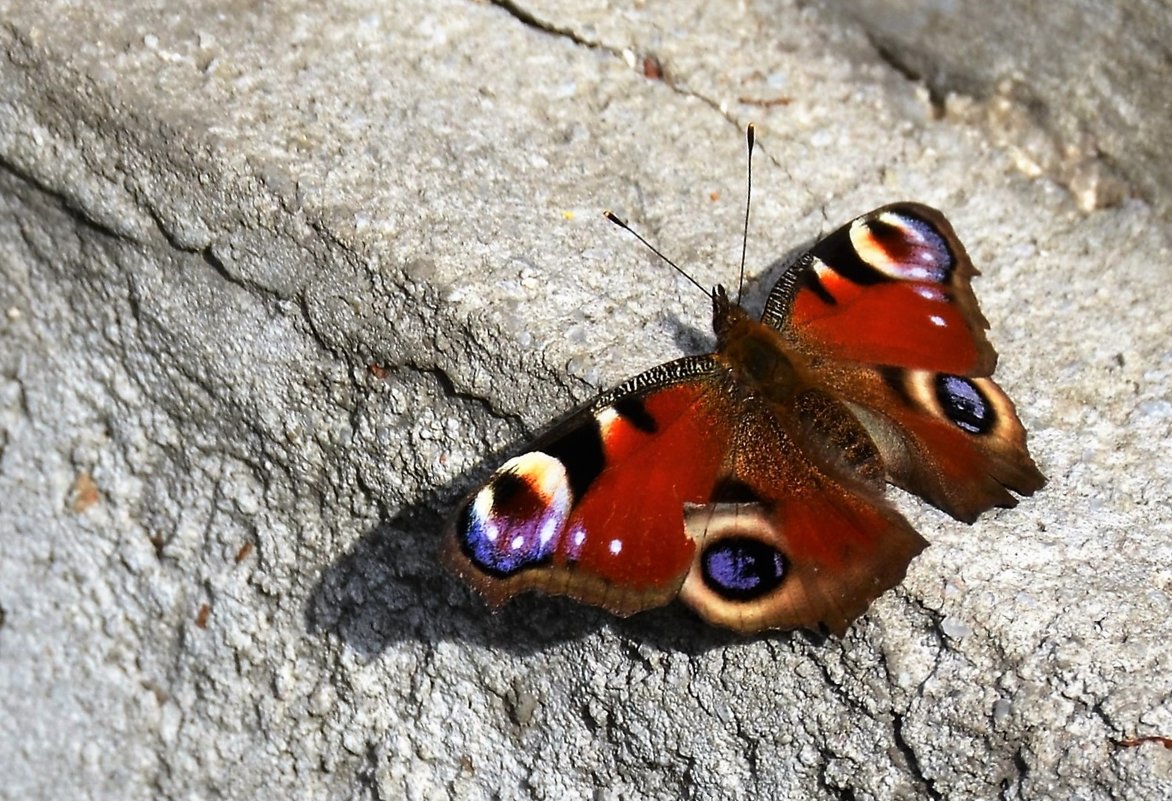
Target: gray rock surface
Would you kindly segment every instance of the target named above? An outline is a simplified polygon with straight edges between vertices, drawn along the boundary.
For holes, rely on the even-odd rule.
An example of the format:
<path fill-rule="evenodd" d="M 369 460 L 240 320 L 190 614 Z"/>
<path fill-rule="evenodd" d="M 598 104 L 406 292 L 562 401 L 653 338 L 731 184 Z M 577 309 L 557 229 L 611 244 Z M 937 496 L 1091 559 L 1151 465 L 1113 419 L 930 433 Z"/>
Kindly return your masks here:
<path fill-rule="evenodd" d="M 1172 734 L 1172 566 L 1169 239 L 1159 214 L 1138 198 L 1090 211 L 1059 174 L 1023 170 L 1013 147 L 975 122 L 979 99 L 938 104 L 876 51 L 866 32 L 802 4 L 638 4 L 310 3 L 49 3 L 3 5 L 0 48 L 0 706 L 0 798 L 362 797 L 393 798 L 1165 798 L 1172 794 L 1172 751 L 1137 737 Z M 901 494 L 895 500 L 933 544 L 841 642 L 787 634 L 744 640 L 706 628 L 675 607 L 621 620 L 559 600 L 526 597 L 495 616 L 437 565 L 441 521 L 458 495 L 533 428 L 606 385 L 707 341 L 706 300 L 597 216 L 608 205 L 628 217 L 705 283 L 732 282 L 740 246 L 744 123 L 759 124 L 749 300 L 760 301 L 783 255 L 857 213 L 893 199 L 918 199 L 946 210 L 984 274 L 976 288 L 1002 358 L 997 376 L 1016 401 L 1049 486 L 1035 498 L 966 527 Z M 653 56 L 663 79 L 644 75 Z"/>
<path fill-rule="evenodd" d="M 1142 194 L 1166 220 L 1172 219 L 1172 168 L 1166 155 L 1172 148 L 1172 84 L 1167 77 L 1172 58 L 1172 14 L 1165 0 L 1070 0 L 1060 3 L 1030 3 L 1019 0 L 988 0 L 976 6 L 951 0 L 848 0 L 823 4 L 827 11 L 844 12 L 861 22 L 877 48 L 899 71 L 926 82 L 943 105 L 954 92 L 963 95 L 965 109 L 953 108 L 953 114 L 968 114 L 1008 149 L 1021 169 L 1063 183 L 1085 210 L 1118 203 L 1129 194 Z"/>

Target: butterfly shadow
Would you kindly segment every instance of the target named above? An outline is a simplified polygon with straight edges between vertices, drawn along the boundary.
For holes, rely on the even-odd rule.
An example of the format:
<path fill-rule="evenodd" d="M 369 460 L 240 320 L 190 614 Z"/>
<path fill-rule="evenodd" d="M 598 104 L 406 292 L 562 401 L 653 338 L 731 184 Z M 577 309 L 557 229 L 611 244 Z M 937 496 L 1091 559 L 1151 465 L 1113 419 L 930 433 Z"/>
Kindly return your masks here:
<path fill-rule="evenodd" d="M 556 602 L 545 605 L 526 603 L 511 604 L 495 614 L 441 566 L 439 552 L 446 520 L 433 503 L 422 501 L 406 508 L 368 531 L 322 572 L 303 609 L 308 630 L 335 638 L 365 658 L 373 658 L 405 641 L 433 643 L 453 640 L 525 653 L 538 651 L 554 643 L 584 637 L 598 626 L 590 615 L 572 615 Z"/>
<path fill-rule="evenodd" d="M 525 656 L 596 634 L 608 627 L 622 640 L 663 650 L 696 655 L 750 640 L 742 635 L 706 624 L 677 602 L 623 619 L 564 598 L 527 593 L 495 611 L 440 565 L 439 547 L 446 520 L 426 501 L 412 505 L 365 533 L 351 548 L 323 570 L 303 609 L 308 631 L 334 637 L 364 658 L 373 659 L 404 641 L 432 643 L 455 641 Z M 818 634 L 777 632 L 752 639 L 802 637 L 818 643 L 826 639 Z"/>

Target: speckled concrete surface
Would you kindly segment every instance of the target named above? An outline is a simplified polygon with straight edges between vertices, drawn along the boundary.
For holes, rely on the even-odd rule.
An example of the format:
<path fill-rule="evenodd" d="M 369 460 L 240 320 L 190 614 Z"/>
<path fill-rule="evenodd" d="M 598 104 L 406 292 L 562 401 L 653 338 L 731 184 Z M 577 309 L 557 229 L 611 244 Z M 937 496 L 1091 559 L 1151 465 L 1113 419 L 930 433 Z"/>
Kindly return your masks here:
<path fill-rule="evenodd" d="M 5 8 L 0 33 L 0 266 L 0 740 L 0 797 L 754 798 L 1053 797 L 1165 799 L 1172 791 L 1172 750 L 1133 738 L 1172 734 L 1170 443 L 1169 246 L 1161 219 L 1126 191 L 1089 203 L 1051 175 L 1024 172 L 1012 144 L 990 133 L 973 98 L 934 98 L 877 54 L 865 33 L 799 4 L 491 5 L 468 3 L 290 3 L 278 12 L 233 1 L 188 8 L 138 0 L 114 8 L 57 2 Z M 621 211 L 705 283 L 732 280 L 739 251 L 744 123 L 760 128 L 748 297 L 759 303 L 782 255 L 879 203 L 914 198 L 946 210 L 984 275 L 975 284 L 1001 359 L 997 377 L 1015 399 L 1049 486 L 1035 498 L 966 527 L 901 494 L 895 500 L 933 544 L 842 641 L 783 634 L 745 641 L 705 627 L 676 607 L 621 620 L 559 600 L 525 598 L 495 617 L 437 565 L 438 534 L 453 500 L 526 433 L 603 386 L 707 342 L 706 300 L 599 218 L 601 207 Z M 646 76 L 647 57 L 663 66 L 662 80 Z"/>

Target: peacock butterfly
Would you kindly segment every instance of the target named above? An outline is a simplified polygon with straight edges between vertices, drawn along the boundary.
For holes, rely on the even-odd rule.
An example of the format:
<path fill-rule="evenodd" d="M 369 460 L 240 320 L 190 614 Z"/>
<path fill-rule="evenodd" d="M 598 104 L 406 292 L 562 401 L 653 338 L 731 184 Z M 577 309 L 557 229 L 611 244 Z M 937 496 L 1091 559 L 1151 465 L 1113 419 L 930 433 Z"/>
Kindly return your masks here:
<path fill-rule="evenodd" d="M 899 582 L 926 542 L 884 498 L 886 481 L 918 495 L 958 519 L 970 523 L 992 506 L 1011 507 L 1046 483 L 1027 452 L 1025 431 L 1009 398 L 991 378 L 997 358 L 969 282 L 977 272 L 945 216 L 926 205 L 901 201 L 864 214 L 822 239 L 787 269 L 770 292 L 759 322 L 717 285 L 711 295 L 716 352 L 673 360 L 634 377 L 556 423 L 461 503 L 444 536 L 444 562 L 495 607 L 527 589 L 571 597 L 624 616 L 680 599 L 710 622 L 743 632 L 802 627 L 841 635 L 875 598 Z"/>

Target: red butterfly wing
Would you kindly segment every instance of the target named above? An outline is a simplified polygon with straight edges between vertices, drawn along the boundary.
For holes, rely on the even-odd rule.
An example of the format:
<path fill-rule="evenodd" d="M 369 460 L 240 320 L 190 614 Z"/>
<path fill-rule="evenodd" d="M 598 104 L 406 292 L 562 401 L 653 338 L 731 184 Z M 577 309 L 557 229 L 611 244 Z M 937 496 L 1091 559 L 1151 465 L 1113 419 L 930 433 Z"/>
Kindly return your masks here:
<path fill-rule="evenodd" d="M 819 382 L 849 404 L 878 445 L 891 480 L 968 523 L 992 506 L 1012 506 L 1017 502 L 1008 490 L 1029 496 L 1046 482 L 1027 453 L 1025 432 L 1010 400 L 988 376 L 996 364 L 996 354 L 983 333 L 987 327 L 969 283 L 977 273 L 949 223 L 938 211 L 919 204 L 901 203 L 880 208 L 849 223 L 820 242 L 780 280 L 769 298 L 763 320 L 808 357 Z"/>
<path fill-rule="evenodd" d="M 694 357 L 655 368 L 603 396 L 537 441 L 530 451 L 507 462 L 485 486 L 467 500 L 453 522 L 445 548 L 445 560 L 495 606 L 530 588 L 568 596 L 624 614 L 665 604 L 675 597 L 692 563 L 695 545 L 684 530 L 684 504 L 707 501 L 727 451 L 732 422 L 722 415 L 714 382 L 717 368 L 711 357 Z"/>
<path fill-rule="evenodd" d="M 823 628 L 839 634 L 880 594 L 903 578 L 909 560 L 927 545 L 882 498 L 882 463 L 865 430 L 839 402 L 809 386 L 790 408 L 745 391 L 735 377 L 737 367 L 722 354 L 683 360 L 648 372 L 603 397 L 523 454 L 509 461 L 460 509 L 448 535 L 444 554 L 449 565 L 496 606 L 526 589 L 565 595 L 624 615 L 670 602 L 677 594 L 710 622 L 747 632 L 771 628 Z"/>
<path fill-rule="evenodd" d="M 840 373 L 838 389 L 879 447 L 892 482 L 920 496 L 962 521 L 971 522 L 992 506 L 1011 507 L 1018 503 L 1009 490 L 1028 497 L 1044 485 L 1045 479 L 1028 454 L 1024 429 L 1008 396 L 990 378 L 970 378 L 926 371 L 860 367 Z"/>
<path fill-rule="evenodd" d="M 789 404 L 782 406 L 757 399 L 743 401 L 738 410 L 739 430 L 724 471 L 709 504 L 687 508 L 688 531 L 698 544 L 693 565 L 679 597 L 710 622 L 745 632 L 802 627 L 842 634 L 875 598 L 902 580 L 910 560 L 928 545 L 883 498 L 882 465 L 868 436 L 846 408 L 815 388 L 806 388 Z"/>
<path fill-rule="evenodd" d="M 977 273 L 948 221 L 937 211 L 921 204 L 902 203 L 882 207 L 849 223 L 818 242 L 806 256 L 783 276 L 769 297 L 762 321 L 785 332 L 794 341 L 836 360 L 907 367 L 966 375 L 990 375 L 997 359 L 983 332 L 989 325 L 980 312 L 969 282 Z"/>

